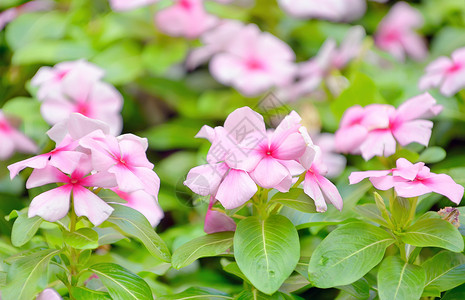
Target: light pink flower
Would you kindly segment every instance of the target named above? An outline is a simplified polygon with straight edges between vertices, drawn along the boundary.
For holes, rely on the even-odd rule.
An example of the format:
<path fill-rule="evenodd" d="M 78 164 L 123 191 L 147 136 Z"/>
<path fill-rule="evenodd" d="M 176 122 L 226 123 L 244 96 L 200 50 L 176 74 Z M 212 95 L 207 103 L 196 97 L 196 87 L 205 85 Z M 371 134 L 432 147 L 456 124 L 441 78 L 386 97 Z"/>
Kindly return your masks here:
<path fill-rule="evenodd" d="M 130 193 L 124 192 L 118 189 L 112 189 L 119 197 L 128 202 L 119 204 L 127 206 L 136 210 L 143 214 L 154 228 L 157 224 L 158 225 L 164 214 L 158 203 L 157 198 L 153 196 L 142 190 L 138 190 Z"/>
<path fill-rule="evenodd" d="M 425 90 L 436 87 L 440 87 L 440 92 L 444 95 L 449 97 L 455 94 L 465 87 L 465 48 L 461 48 L 454 51 L 451 55 L 451 60 L 447 57 L 443 56 L 440 57 L 427 66 L 425 75 L 419 80 L 419 90 Z"/>
<path fill-rule="evenodd" d="M 54 289 L 48 288 L 47 288 L 40 293 L 35 300 L 62 300 L 62 298 Z"/>
<path fill-rule="evenodd" d="M 431 173 L 429 168 L 425 166 L 425 164 L 421 162 L 414 164 L 403 158 L 399 158 L 396 163 L 396 168 L 389 170 L 358 172 L 353 172 L 349 177 L 350 184 L 354 184 L 359 182 L 368 177 L 375 188 L 382 190 L 387 190 L 394 187 L 398 196 L 407 198 L 419 196 L 433 192 L 443 195 L 456 204 L 460 203 L 464 193 L 464 187 L 454 182 L 452 178 L 445 174 L 439 174 Z"/>
<path fill-rule="evenodd" d="M 379 24 L 375 37 L 375 44 L 381 49 L 388 52 L 400 61 L 403 61 L 407 55 L 416 60 L 423 60 L 427 55 L 427 48 L 424 39 L 414 31 L 423 25 L 423 18 L 419 11 L 413 8 L 405 2 L 397 2 Z"/>
<path fill-rule="evenodd" d="M 235 231 L 236 227 L 236 224 L 232 218 L 223 213 L 218 211 L 212 210 L 213 205 L 215 200 L 211 197 L 208 209 L 206 214 L 204 226 L 204 231 L 208 234 L 219 232 L 230 231 Z"/>
<path fill-rule="evenodd" d="M 327 170 L 326 177 L 333 178 L 339 176 L 344 170 L 346 166 L 346 159 L 343 155 L 339 154 L 336 150 L 335 143 L 335 138 L 333 134 L 327 133 L 322 133 L 313 137 L 313 141 L 315 145 L 319 147 L 321 151 L 321 163 Z"/>
<path fill-rule="evenodd" d="M 246 96 L 255 96 L 266 91 L 275 86 L 284 86 L 292 82 L 295 76 L 296 68 L 294 63 L 295 55 L 291 48 L 285 43 L 269 33 L 261 32 L 255 24 L 249 24 L 241 30 L 228 46 L 227 51 L 214 55 L 210 63 L 210 72 L 215 79 L 224 84 L 232 86 Z"/>
<path fill-rule="evenodd" d="M 28 167 L 36 169 L 41 169 L 48 165 L 53 166 L 66 173 L 70 173 L 74 170 L 81 159 L 85 154 L 76 150 L 79 146 L 78 141 L 83 137 L 99 129 L 104 133 L 109 133 L 109 129 L 108 125 L 102 122 L 88 118 L 77 113 L 73 113 L 68 119 L 58 123 L 49 130 L 47 134 L 56 144 L 55 149 L 47 153 L 41 154 L 33 157 L 13 164 L 7 167 L 9 168 L 11 180 L 22 170 Z"/>
<path fill-rule="evenodd" d="M 125 11 L 130 10 L 144 6 L 146 6 L 157 2 L 160 0 L 110 0 L 110 4 L 112 9 L 115 11 Z"/>
<path fill-rule="evenodd" d="M 52 68 L 50 67 L 44 67 L 40 68 L 31 81 L 31 85 L 38 87 L 37 98 L 41 101 L 45 100 L 49 97 L 59 95 L 63 93 L 63 82 L 69 77 L 73 78 L 70 80 L 75 80 L 77 74 L 82 74 L 88 81 L 98 81 L 102 79 L 104 75 L 104 71 L 95 65 L 83 60 L 79 60 L 75 61 L 70 61 L 57 64 Z"/>
<path fill-rule="evenodd" d="M 30 139 L 11 125 L 10 122 L 4 114 L 2 110 L 0 110 L 0 142 L 1 140 L 0 149 L 0 160 L 5 160 L 12 156 L 16 151 L 27 153 L 34 153 L 38 151 L 36 144 Z"/>
<path fill-rule="evenodd" d="M 41 169 L 35 169 L 27 181 L 25 186 L 29 189 L 52 183 L 60 183 L 60 186 L 40 194 L 33 199 L 29 208 L 28 216 L 32 217 L 37 215 L 50 222 L 54 222 L 64 217 L 68 213 L 70 206 L 70 198 L 72 193 L 74 208 L 77 216 L 85 216 L 96 226 L 100 224 L 107 219 L 113 210 L 108 204 L 87 188 L 111 188 L 116 186 L 115 175 L 105 172 L 101 172 L 90 175 L 93 170 L 89 156 L 84 156 L 74 170 L 69 175 L 69 176 L 52 166 L 47 166 Z"/>
<path fill-rule="evenodd" d="M 335 22 L 358 20 L 366 11 L 366 0 L 277 0 L 283 10 L 292 16 L 305 19 L 315 18 L 329 20 Z"/>
<path fill-rule="evenodd" d="M 85 148 L 91 150 L 92 165 L 96 171 L 106 171 L 115 175 L 119 190 L 130 193 L 139 190 L 143 190 L 152 196 L 157 197 L 161 180 L 153 170 L 154 165 L 147 160 L 146 153 L 148 145 L 147 139 L 138 137 L 132 134 L 125 134 L 118 137 L 117 138 L 111 135 L 106 135 L 98 131 L 95 134 L 87 136 L 80 140 L 80 145 Z"/>
<path fill-rule="evenodd" d="M 180 36 L 192 39 L 199 37 L 203 33 L 217 24 L 218 20 L 215 16 L 211 15 L 206 12 L 203 4 L 203 0 L 176 0 L 173 5 L 158 12 L 155 17 L 155 21 L 158 28 L 167 35 L 174 36 Z"/>
<path fill-rule="evenodd" d="M 98 81 L 84 73 L 74 73 L 66 76 L 66 80 L 62 80 L 61 90 L 61 94 L 50 94 L 41 105 L 41 112 L 44 118 L 48 123 L 53 125 L 68 118 L 72 113 L 77 112 L 87 117 L 103 121 L 109 125 L 112 134 L 120 134 L 122 127 L 122 118 L 120 114 L 123 103 L 123 99 L 120 93 L 112 86 L 106 83 Z"/>
<path fill-rule="evenodd" d="M 10 22 L 12 21 L 22 14 L 30 12 L 50 10 L 53 6 L 53 1 L 45 0 L 38 0 L 34 1 L 31 1 L 18 6 L 6 10 L 0 13 L 0 31 Z"/>
<path fill-rule="evenodd" d="M 336 147 L 338 151 L 348 153 L 357 154 L 361 153 L 364 159 L 367 160 L 375 156 L 389 156 L 395 153 L 396 149 L 396 141 L 403 146 L 415 142 L 427 146 L 431 135 L 431 131 L 433 124 L 431 121 L 421 119 L 437 115 L 441 112 L 442 106 L 436 104 L 436 100 L 427 93 L 425 93 L 408 100 L 397 109 L 389 105 L 373 104 L 363 108 L 359 106 L 355 106 L 350 108 L 345 112 L 338 130 L 335 135 L 336 141 Z"/>

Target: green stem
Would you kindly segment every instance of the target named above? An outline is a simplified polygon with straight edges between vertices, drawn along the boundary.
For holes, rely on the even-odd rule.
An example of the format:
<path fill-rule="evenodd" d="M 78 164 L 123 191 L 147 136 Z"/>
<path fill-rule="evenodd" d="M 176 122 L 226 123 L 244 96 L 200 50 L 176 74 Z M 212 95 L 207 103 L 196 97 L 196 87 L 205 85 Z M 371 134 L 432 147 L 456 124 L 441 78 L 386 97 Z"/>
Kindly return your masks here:
<path fill-rule="evenodd" d="M 77 275 L 79 272 L 78 267 L 79 251 L 73 247 L 69 246 L 70 250 L 70 258 L 69 256 L 70 264 L 69 268 L 70 274 L 70 281 L 71 285 L 72 286 L 68 287 L 69 291 L 70 299 L 75 299 L 72 294 L 70 288 L 76 286 L 78 279 Z M 71 197 L 71 205 L 70 218 L 69 231 L 72 233 L 76 231 L 77 220 L 77 216 L 74 210 L 74 198 L 72 194 Z"/>
<path fill-rule="evenodd" d="M 305 180 L 305 176 L 307 172 L 305 170 L 305 172 L 301 174 L 296 182 L 292 187 L 292 188 L 296 188 Z"/>

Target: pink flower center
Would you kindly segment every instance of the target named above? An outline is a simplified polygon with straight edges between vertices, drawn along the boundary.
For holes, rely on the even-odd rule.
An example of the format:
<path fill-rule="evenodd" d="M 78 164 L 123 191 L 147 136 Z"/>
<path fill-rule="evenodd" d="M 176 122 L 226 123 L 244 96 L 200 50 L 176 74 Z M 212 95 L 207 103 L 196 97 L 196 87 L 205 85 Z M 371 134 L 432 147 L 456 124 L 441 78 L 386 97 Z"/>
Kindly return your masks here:
<path fill-rule="evenodd" d="M 251 58 L 246 61 L 246 68 L 250 70 L 263 70 L 265 67 L 263 63 L 259 60 L 254 58 Z"/>
<path fill-rule="evenodd" d="M 401 32 L 399 30 L 395 29 L 392 29 L 388 31 L 384 37 L 384 40 L 389 43 L 390 42 L 394 42 L 399 41 L 401 36 Z"/>
<path fill-rule="evenodd" d="M 73 177 L 70 181 L 71 184 L 75 185 L 79 183 L 79 180 L 74 178 Z"/>
<path fill-rule="evenodd" d="M 7 133 L 11 131 L 11 126 L 5 121 L 0 121 L 0 131 Z"/>
<path fill-rule="evenodd" d="M 57 73 L 55 78 L 56 78 L 57 81 L 60 81 L 67 75 L 68 71 L 61 71 Z"/>
<path fill-rule="evenodd" d="M 462 65 L 459 63 L 455 63 L 447 69 L 447 73 L 454 73 L 460 70 L 461 68 L 462 70 Z"/>
<path fill-rule="evenodd" d="M 89 104 L 87 102 L 81 101 L 83 102 L 78 103 L 76 107 L 75 112 L 79 113 L 85 116 L 90 117 L 91 111 Z"/>
<path fill-rule="evenodd" d="M 179 4 L 183 9 L 187 10 L 191 10 L 193 6 L 190 0 L 180 0 L 179 3 Z"/>

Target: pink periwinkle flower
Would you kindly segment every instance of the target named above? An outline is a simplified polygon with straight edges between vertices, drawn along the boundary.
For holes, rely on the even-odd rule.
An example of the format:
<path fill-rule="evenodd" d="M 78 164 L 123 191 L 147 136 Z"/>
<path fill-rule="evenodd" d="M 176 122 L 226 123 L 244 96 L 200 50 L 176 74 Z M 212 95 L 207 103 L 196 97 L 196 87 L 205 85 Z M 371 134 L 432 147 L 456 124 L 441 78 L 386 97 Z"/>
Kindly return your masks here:
<path fill-rule="evenodd" d="M 346 166 L 346 159 L 343 155 L 339 154 L 336 150 L 335 139 L 335 135 L 328 133 L 321 133 L 312 137 L 313 143 L 320 148 L 321 155 L 319 161 L 324 166 L 327 171 L 325 176 L 332 178 L 339 176 L 344 170 Z"/>
<path fill-rule="evenodd" d="M 147 193 L 143 190 L 138 190 L 130 193 L 122 191 L 114 187 L 113 191 L 122 199 L 126 201 L 126 203 L 121 203 L 121 204 L 134 209 L 142 213 L 147 219 L 154 228 L 158 224 L 164 215 L 162 210 L 159 205 L 156 197 Z"/>
<path fill-rule="evenodd" d="M 158 12 L 155 17 L 155 21 L 158 28 L 164 33 L 171 36 L 180 36 L 192 39 L 199 37 L 203 33 L 217 24 L 218 20 L 216 17 L 207 13 L 204 7 L 203 0 L 176 0 L 173 5 Z"/>
<path fill-rule="evenodd" d="M 357 183 L 368 177 L 376 189 L 383 190 L 394 189 L 398 196 L 407 198 L 412 197 L 416 197 L 433 192 L 443 195 L 456 204 L 460 203 L 464 193 L 464 187 L 458 184 L 449 176 L 445 174 L 439 174 L 431 173 L 429 168 L 422 162 L 413 164 L 404 158 L 399 158 L 396 163 L 396 168 L 389 170 L 354 172 L 348 177 L 351 184 Z"/>
<path fill-rule="evenodd" d="M 260 94 L 275 86 L 284 86 L 292 82 L 295 76 L 296 68 L 294 63 L 295 55 L 291 48 L 285 43 L 269 33 L 261 32 L 255 24 L 249 24 L 239 31 L 228 45 L 226 51 L 214 55 L 210 63 L 210 71 L 213 77 L 220 82 L 226 85 L 232 86 L 246 96 L 255 96 Z"/>
<path fill-rule="evenodd" d="M 348 109 L 343 116 L 338 130 L 335 135 L 336 139 L 336 146 L 337 150 L 344 153 L 361 154 L 366 161 L 375 156 L 389 156 L 395 153 L 396 149 L 396 141 L 403 146 L 415 142 L 427 146 L 430 138 L 433 125 L 432 121 L 422 119 L 437 115 L 441 112 L 442 106 L 436 104 L 436 100 L 427 93 L 425 93 L 408 100 L 396 109 L 390 105 L 373 104 L 365 107 L 355 106 Z"/>
<path fill-rule="evenodd" d="M 62 300 L 62 298 L 59 294 L 58 292 L 51 288 L 46 288 L 48 289 L 45 289 L 37 296 L 35 300 Z"/>
<path fill-rule="evenodd" d="M 423 18 L 420 12 L 405 2 L 397 2 L 379 24 L 375 37 L 375 44 L 381 49 L 388 52 L 398 60 L 403 61 L 407 55 L 416 60 L 423 60 L 427 55 L 427 49 L 426 44 L 423 38 L 414 31 L 423 25 Z"/>
<path fill-rule="evenodd" d="M 34 1 L 30 1 L 21 5 L 6 10 L 0 13 L 0 31 L 10 22 L 17 18 L 22 14 L 30 12 L 50 10 L 53 6 L 53 1 L 47 0 L 38 0 Z"/>
<path fill-rule="evenodd" d="M 38 151 L 36 144 L 29 138 L 14 127 L 5 115 L 1 109 L 0 111 L 0 139 L 1 143 L 0 148 L 0 160 L 5 160 L 11 157 L 16 151 L 24 153 L 34 153 Z"/>
<path fill-rule="evenodd" d="M 232 218 L 221 212 L 212 209 L 215 201 L 211 196 L 208 209 L 205 217 L 204 230 L 207 234 L 210 234 L 218 232 L 231 231 L 235 231 L 236 227 L 236 223 Z"/>
<path fill-rule="evenodd" d="M 83 60 L 78 60 L 76 61 L 69 61 L 56 64 L 53 68 L 45 66 L 40 68 L 31 81 L 31 85 L 38 87 L 37 98 L 41 101 L 45 100 L 52 95 L 60 95 L 63 91 L 63 83 L 67 78 L 71 77 L 74 81 L 76 74 L 83 74 L 87 80 L 94 81 L 98 81 L 102 79 L 104 75 L 104 71 L 95 65 Z M 79 88 L 75 86 L 79 83 L 74 82 L 75 89 Z"/>
<path fill-rule="evenodd" d="M 453 52 L 450 59 L 444 56 L 440 57 L 427 66 L 425 75 L 420 79 L 419 84 L 420 90 L 425 90 L 436 87 L 440 87 L 440 92 L 444 95 L 449 97 L 455 94 L 465 87 L 465 48 L 460 48 Z"/>
<path fill-rule="evenodd" d="M 126 11 L 149 5 L 157 2 L 160 0 L 110 0 L 110 4 L 111 8 L 115 11 Z"/>
<path fill-rule="evenodd" d="M 337 22 L 347 22 L 359 19 L 366 11 L 366 0 L 277 0 L 283 10 L 292 16 L 299 18 L 308 19 L 312 18 L 321 19 Z"/>

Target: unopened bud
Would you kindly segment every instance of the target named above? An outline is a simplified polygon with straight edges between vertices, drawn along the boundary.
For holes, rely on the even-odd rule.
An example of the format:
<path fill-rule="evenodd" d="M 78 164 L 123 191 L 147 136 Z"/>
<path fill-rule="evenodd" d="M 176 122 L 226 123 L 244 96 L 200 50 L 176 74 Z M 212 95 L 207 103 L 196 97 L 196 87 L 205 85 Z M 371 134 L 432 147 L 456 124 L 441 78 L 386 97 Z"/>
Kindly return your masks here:
<path fill-rule="evenodd" d="M 446 207 L 438 211 L 438 213 L 443 219 L 447 221 L 453 225 L 457 228 L 460 226 L 459 217 L 460 214 L 457 208 L 450 207 Z"/>

